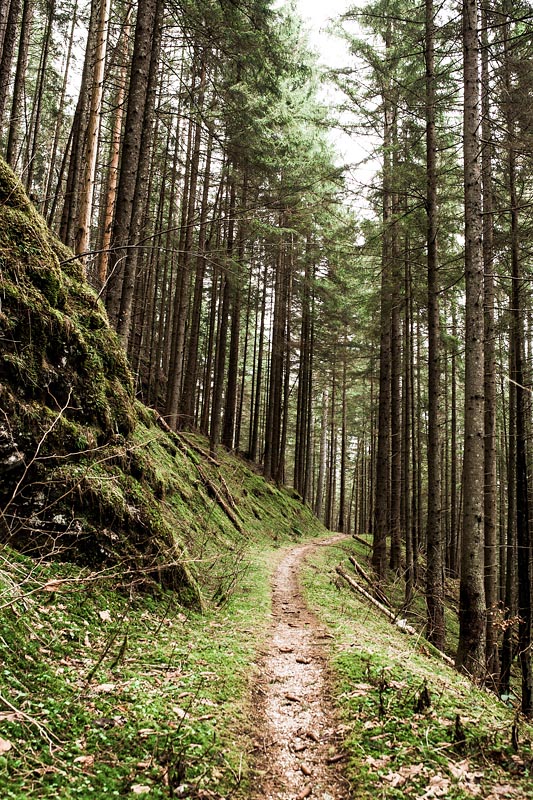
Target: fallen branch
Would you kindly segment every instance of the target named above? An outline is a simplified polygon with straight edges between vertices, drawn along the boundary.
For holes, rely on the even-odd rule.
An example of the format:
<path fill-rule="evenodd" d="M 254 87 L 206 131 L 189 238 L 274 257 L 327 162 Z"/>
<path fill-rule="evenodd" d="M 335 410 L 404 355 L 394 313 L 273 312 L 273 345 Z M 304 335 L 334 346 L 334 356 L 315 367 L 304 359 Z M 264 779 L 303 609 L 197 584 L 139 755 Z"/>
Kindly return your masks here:
<path fill-rule="evenodd" d="M 360 543 L 365 545 L 370 548 L 372 547 L 372 544 L 360 536 L 356 534 L 352 534 L 352 538 Z"/>
<path fill-rule="evenodd" d="M 36 719 L 20 709 L 16 707 L 6 698 L 2 695 L 0 695 L 0 702 L 6 706 L 11 711 L 25 720 L 30 724 L 36 727 L 39 732 L 48 743 L 51 751 L 53 746 L 53 740 L 59 745 L 63 746 L 66 744 L 44 725 Z"/>
<path fill-rule="evenodd" d="M 384 593 L 364 570 L 352 555 L 348 557 L 350 561 L 359 575 L 372 589 L 377 599 L 389 608 L 393 608 L 392 607 L 390 602 Z"/>
<path fill-rule="evenodd" d="M 197 470 L 205 486 L 213 495 L 216 501 L 220 506 L 231 521 L 239 533 L 243 533 L 242 525 L 231 507 L 226 502 L 218 489 L 201 468 L 199 464 L 196 465 Z"/>
<path fill-rule="evenodd" d="M 161 414 L 154 409 L 155 416 L 157 425 L 173 439 L 179 446 L 184 451 L 188 448 L 195 451 L 204 458 L 215 466 L 220 467 L 220 463 L 207 452 L 189 440 L 183 433 L 179 433 L 171 428 L 169 424 Z"/>
<path fill-rule="evenodd" d="M 412 626 L 406 623 L 405 619 L 398 619 L 389 609 L 377 600 L 358 583 L 351 577 L 347 574 L 341 566 L 336 566 L 336 573 L 345 580 L 352 590 L 360 594 L 368 600 L 377 608 L 395 625 L 401 630 L 409 634 L 418 636 L 419 632 Z M 448 656 L 435 648 L 435 651 L 443 661 L 453 667 L 455 667 L 454 661 Z"/>

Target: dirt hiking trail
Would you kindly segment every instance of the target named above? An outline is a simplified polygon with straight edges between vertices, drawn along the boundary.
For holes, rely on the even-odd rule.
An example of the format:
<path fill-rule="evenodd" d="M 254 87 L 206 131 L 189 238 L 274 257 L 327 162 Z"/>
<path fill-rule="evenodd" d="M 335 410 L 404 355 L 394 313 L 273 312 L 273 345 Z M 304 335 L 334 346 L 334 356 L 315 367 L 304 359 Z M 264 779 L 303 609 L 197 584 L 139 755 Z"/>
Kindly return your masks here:
<path fill-rule="evenodd" d="M 335 717 L 328 690 L 326 650 L 331 638 L 305 604 L 299 584 L 299 574 L 302 563 L 308 555 L 318 548 L 341 542 L 346 536 L 338 535 L 295 547 L 284 556 L 272 578 L 272 631 L 265 652 L 258 665 L 259 674 L 254 696 L 257 714 L 255 758 L 255 781 L 251 798 L 270 800 L 303 800 L 308 797 L 320 800 L 346 800 L 349 796 L 346 782 L 342 777 L 343 754 L 340 748 L 340 724 Z"/>

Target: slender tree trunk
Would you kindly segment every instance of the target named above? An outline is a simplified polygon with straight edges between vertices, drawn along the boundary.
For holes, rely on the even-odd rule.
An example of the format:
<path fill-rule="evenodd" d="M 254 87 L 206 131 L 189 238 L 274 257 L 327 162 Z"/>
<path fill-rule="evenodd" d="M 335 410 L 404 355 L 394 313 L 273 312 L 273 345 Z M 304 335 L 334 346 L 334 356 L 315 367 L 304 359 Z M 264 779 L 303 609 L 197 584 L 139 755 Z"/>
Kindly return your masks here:
<path fill-rule="evenodd" d="M 86 137 L 86 152 L 84 170 L 81 180 L 80 198 L 78 212 L 78 223 L 75 238 L 75 251 L 77 255 L 83 255 L 89 250 L 94 188 L 100 131 L 100 122 L 102 107 L 104 70 L 106 58 L 110 7 L 110 0 L 100 0 L 96 20 L 97 29 L 96 38 L 96 45 L 94 57 L 92 86 Z"/>
<path fill-rule="evenodd" d="M 320 431 L 319 462 L 319 469 L 317 479 L 317 483 L 314 512 L 319 519 L 323 519 L 324 490 L 325 484 L 327 453 L 327 419 L 329 400 L 328 393 L 325 389 L 322 394 L 322 409 Z"/>
<path fill-rule="evenodd" d="M 508 139 L 508 175 L 511 216 L 511 273 L 512 281 L 511 304 L 511 343 L 513 370 L 511 377 L 515 387 L 516 411 L 516 533 L 518 556 L 518 580 L 519 656 L 522 678 L 522 690 L 521 707 L 524 714 L 529 717 L 533 712 L 533 667 L 531 659 L 531 629 L 532 619 L 531 596 L 531 547 L 529 501 L 528 461 L 526 445 L 527 439 L 527 393 L 524 374 L 524 320 L 523 315 L 520 235 L 519 218 L 519 202 L 516 181 L 516 139 L 515 108 L 511 105 L 512 81 L 509 46 L 510 28 L 508 15 L 504 28 L 504 43 L 507 135 Z M 507 14 L 512 10 L 509 3 L 505 2 L 504 7 Z"/>
<path fill-rule="evenodd" d="M 427 254 L 428 316 L 428 444 L 427 448 L 428 472 L 427 552 L 426 592 L 427 614 L 427 637 L 438 649 L 443 649 L 445 641 L 443 544 L 442 538 L 441 487 L 440 398 L 441 394 L 440 321 L 438 271 L 437 232 L 438 225 L 436 156 L 437 152 L 435 121 L 436 111 L 434 38 L 435 34 L 434 5 L 433 0 L 426 0 L 425 15 L 426 107 L 426 119 Z"/>
<path fill-rule="evenodd" d="M 196 259 L 196 269 L 187 356 L 187 366 L 185 370 L 181 406 L 182 426 L 186 428 L 192 427 L 194 422 L 194 405 L 196 385 L 198 376 L 198 363 L 202 300 L 207 254 L 207 225 L 210 182 L 211 161 L 213 145 L 213 132 L 210 128 L 204 172 L 200 216 L 199 222 L 198 251 Z"/>
<path fill-rule="evenodd" d="M 392 214 L 391 169 L 391 153 L 393 122 L 393 111 L 388 86 L 383 91 L 384 124 L 383 133 L 384 167 L 383 172 L 383 231 L 380 327 L 379 393 L 377 457 L 376 470 L 372 564 L 380 580 L 385 578 L 387 566 L 387 536 L 389 520 L 390 442 L 391 408 L 391 332 L 390 309 L 391 285 L 391 236 Z M 385 44 L 388 53 L 391 45 L 391 35 L 389 27 Z"/>
<path fill-rule="evenodd" d="M 348 345 L 347 326 L 345 322 L 344 329 L 342 359 L 342 375 L 341 398 L 341 452 L 340 475 L 339 506 L 338 526 L 338 531 L 343 532 L 347 532 L 346 504 L 347 452 L 347 374 Z"/>
<path fill-rule="evenodd" d="M 19 154 L 20 125 L 23 112 L 23 100 L 25 85 L 25 78 L 28 62 L 31 27 L 33 12 L 33 0 L 24 0 L 22 14 L 18 53 L 11 106 L 11 113 L 6 154 L 6 160 L 14 169 L 17 165 Z"/>
<path fill-rule="evenodd" d="M 126 264 L 131 272 L 131 263 L 128 259 L 128 249 L 132 243 L 130 238 L 138 174 L 141 158 L 142 135 L 149 85 L 152 48 L 155 28 L 158 23 L 157 14 L 159 0 L 145 0 L 139 3 L 135 31 L 128 96 L 128 104 L 125 125 L 112 238 L 112 250 L 110 257 L 106 304 L 111 323 L 118 329 L 119 323 L 123 329 L 129 308 L 124 307 L 120 322 L 121 304 L 124 283 L 126 285 L 126 301 L 130 294 L 131 276 L 126 273 Z"/>
<path fill-rule="evenodd" d="M 55 11 L 55 0 L 48 0 L 47 9 L 47 18 L 45 30 L 43 36 L 42 51 L 39 66 L 35 99 L 28 138 L 27 159 L 27 164 L 24 184 L 29 192 L 33 183 L 33 177 L 38 148 L 38 141 L 40 132 L 42 111 L 44 98 L 44 93 L 48 64 L 48 60 L 50 49 L 52 42 L 52 29 Z"/>
<path fill-rule="evenodd" d="M 144 102 L 140 134 L 139 144 L 134 147 L 131 155 L 137 159 L 131 207 L 127 206 L 123 209 L 131 215 L 127 220 L 127 238 L 125 242 L 130 245 L 125 254 L 124 268 L 116 330 L 127 350 L 132 324 L 132 314 L 138 264 L 141 252 L 140 245 L 142 223 L 149 198 L 146 188 L 151 170 L 151 160 L 154 143 L 154 115 L 158 81 L 164 4 L 164 0 L 156 0 L 155 9 L 150 13 L 148 22 L 151 27 L 145 31 L 150 36 L 149 47 L 149 64 L 144 96 Z M 135 112 L 135 124 L 128 128 L 128 119 L 126 119 L 122 159 L 125 158 L 124 149 L 126 140 L 139 120 Z M 133 77 L 136 73 L 135 46 L 132 62 L 132 78 L 130 82 L 130 103 Z M 120 203 L 118 195 L 116 207 L 117 215 Z M 144 57 L 144 44 L 141 49 Z M 123 160 L 120 167 L 122 174 Z M 118 194 L 120 194 L 120 179 Z M 128 174 L 126 182 L 130 179 Z M 115 216 L 115 229 L 117 220 Z"/>
<path fill-rule="evenodd" d="M 7 14 L 6 9 L 7 3 L 3 3 L 0 7 L 1 16 L 5 18 L 5 32 L 3 37 L 0 61 L 0 128 L 3 122 L 10 80 L 18 22 L 21 5 L 21 0 L 11 0 Z"/>
<path fill-rule="evenodd" d="M 483 280 L 480 146 L 479 138 L 480 118 L 478 19 L 476 0 L 464 0 L 463 10 L 464 84 L 464 170 L 465 192 L 465 272 L 466 294 L 465 317 L 465 440 L 463 486 L 463 534 L 461 560 L 460 605 L 459 615 L 460 627 L 457 661 L 458 668 L 479 678 L 484 674 L 486 630 L 483 551 L 484 547 L 484 415 L 483 392 L 484 377 L 483 330 Z"/>
<path fill-rule="evenodd" d="M 116 202 L 119 172 L 119 167 L 124 111 L 125 94 L 127 75 L 127 59 L 129 43 L 131 32 L 131 7 L 127 13 L 117 49 L 120 61 L 120 66 L 117 79 L 118 83 L 115 98 L 115 106 L 111 142 L 104 215 L 102 229 L 102 236 L 97 268 L 98 280 L 101 288 L 105 285 L 107 278 L 107 272 L 115 206 Z"/>
<path fill-rule="evenodd" d="M 482 7 L 482 141 L 483 239 L 484 288 L 484 394 L 485 456 L 484 471 L 485 477 L 484 500 L 485 580 L 485 593 L 487 609 L 486 648 L 487 672 L 493 685 L 497 684 L 499 667 L 498 636 L 495 618 L 498 608 L 498 563 L 496 455 L 496 391 L 495 328 L 494 311 L 495 297 L 493 271 L 493 213 L 492 190 L 492 128 L 490 116 L 489 49 L 488 38 L 489 2 L 484 0 Z"/>

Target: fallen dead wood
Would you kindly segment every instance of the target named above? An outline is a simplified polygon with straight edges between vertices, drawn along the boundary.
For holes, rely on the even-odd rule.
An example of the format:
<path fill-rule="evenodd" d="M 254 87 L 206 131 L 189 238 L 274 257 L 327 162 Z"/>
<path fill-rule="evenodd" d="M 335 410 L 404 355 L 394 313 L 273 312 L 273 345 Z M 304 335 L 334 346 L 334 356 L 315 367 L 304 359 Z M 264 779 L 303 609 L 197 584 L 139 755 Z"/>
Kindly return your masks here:
<path fill-rule="evenodd" d="M 183 433 L 179 433 L 171 428 L 163 416 L 155 410 L 153 410 L 158 426 L 164 431 L 171 436 L 181 449 L 185 451 L 188 448 L 196 452 L 200 455 L 207 461 L 211 463 L 215 466 L 220 467 L 220 463 L 207 452 L 197 445 L 189 440 Z"/>
<path fill-rule="evenodd" d="M 360 543 L 365 545 L 370 548 L 372 547 L 372 544 L 360 536 L 356 534 L 352 534 L 352 538 Z"/>
<path fill-rule="evenodd" d="M 389 608 L 392 607 L 390 602 L 384 593 L 380 588 L 365 571 L 353 556 L 349 556 L 349 560 L 352 564 L 359 575 L 372 589 L 375 595 L 377 600 L 381 602 Z"/>
<path fill-rule="evenodd" d="M 337 574 L 345 580 L 352 590 L 360 594 L 368 600 L 377 608 L 394 624 L 401 630 L 409 634 L 418 636 L 420 632 L 410 625 L 403 619 L 399 619 L 384 605 L 377 600 L 349 575 L 345 571 L 339 564 L 336 569 Z M 438 650 L 435 651 L 443 661 L 453 667 L 456 665 L 450 657 Z"/>
<path fill-rule="evenodd" d="M 242 525 L 232 508 L 227 504 L 218 488 L 215 485 L 209 478 L 202 469 L 199 464 L 196 464 L 196 468 L 204 484 L 208 490 L 239 532 L 243 533 Z"/>

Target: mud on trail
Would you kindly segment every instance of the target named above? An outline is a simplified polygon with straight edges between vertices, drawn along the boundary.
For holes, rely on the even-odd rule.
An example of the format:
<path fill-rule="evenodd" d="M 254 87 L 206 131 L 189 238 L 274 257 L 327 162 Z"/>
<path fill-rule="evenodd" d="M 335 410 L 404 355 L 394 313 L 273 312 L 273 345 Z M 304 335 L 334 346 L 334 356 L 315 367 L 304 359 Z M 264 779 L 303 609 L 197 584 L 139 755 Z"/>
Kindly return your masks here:
<path fill-rule="evenodd" d="M 270 800 L 302 800 L 308 797 L 320 800 L 346 800 L 349 796 L 347 784 L 342 775 L 343 754 L 340 748 L 340 723 L 336 720 L 328 689 L 326 651 L 331 637 L 306 606 L 299 584 L 300 567 L 307 556 L 318 547 L 329 546 L 343 540 L 346 536 L 338 535 L 321 541 L 305 544 L 291 549 L 278 566 L 272 581 L 272 629 L 265 652 L 258 665 L 258 678 L 254 696 L 256 714 L 254 785 L 251 798 Z"/>

